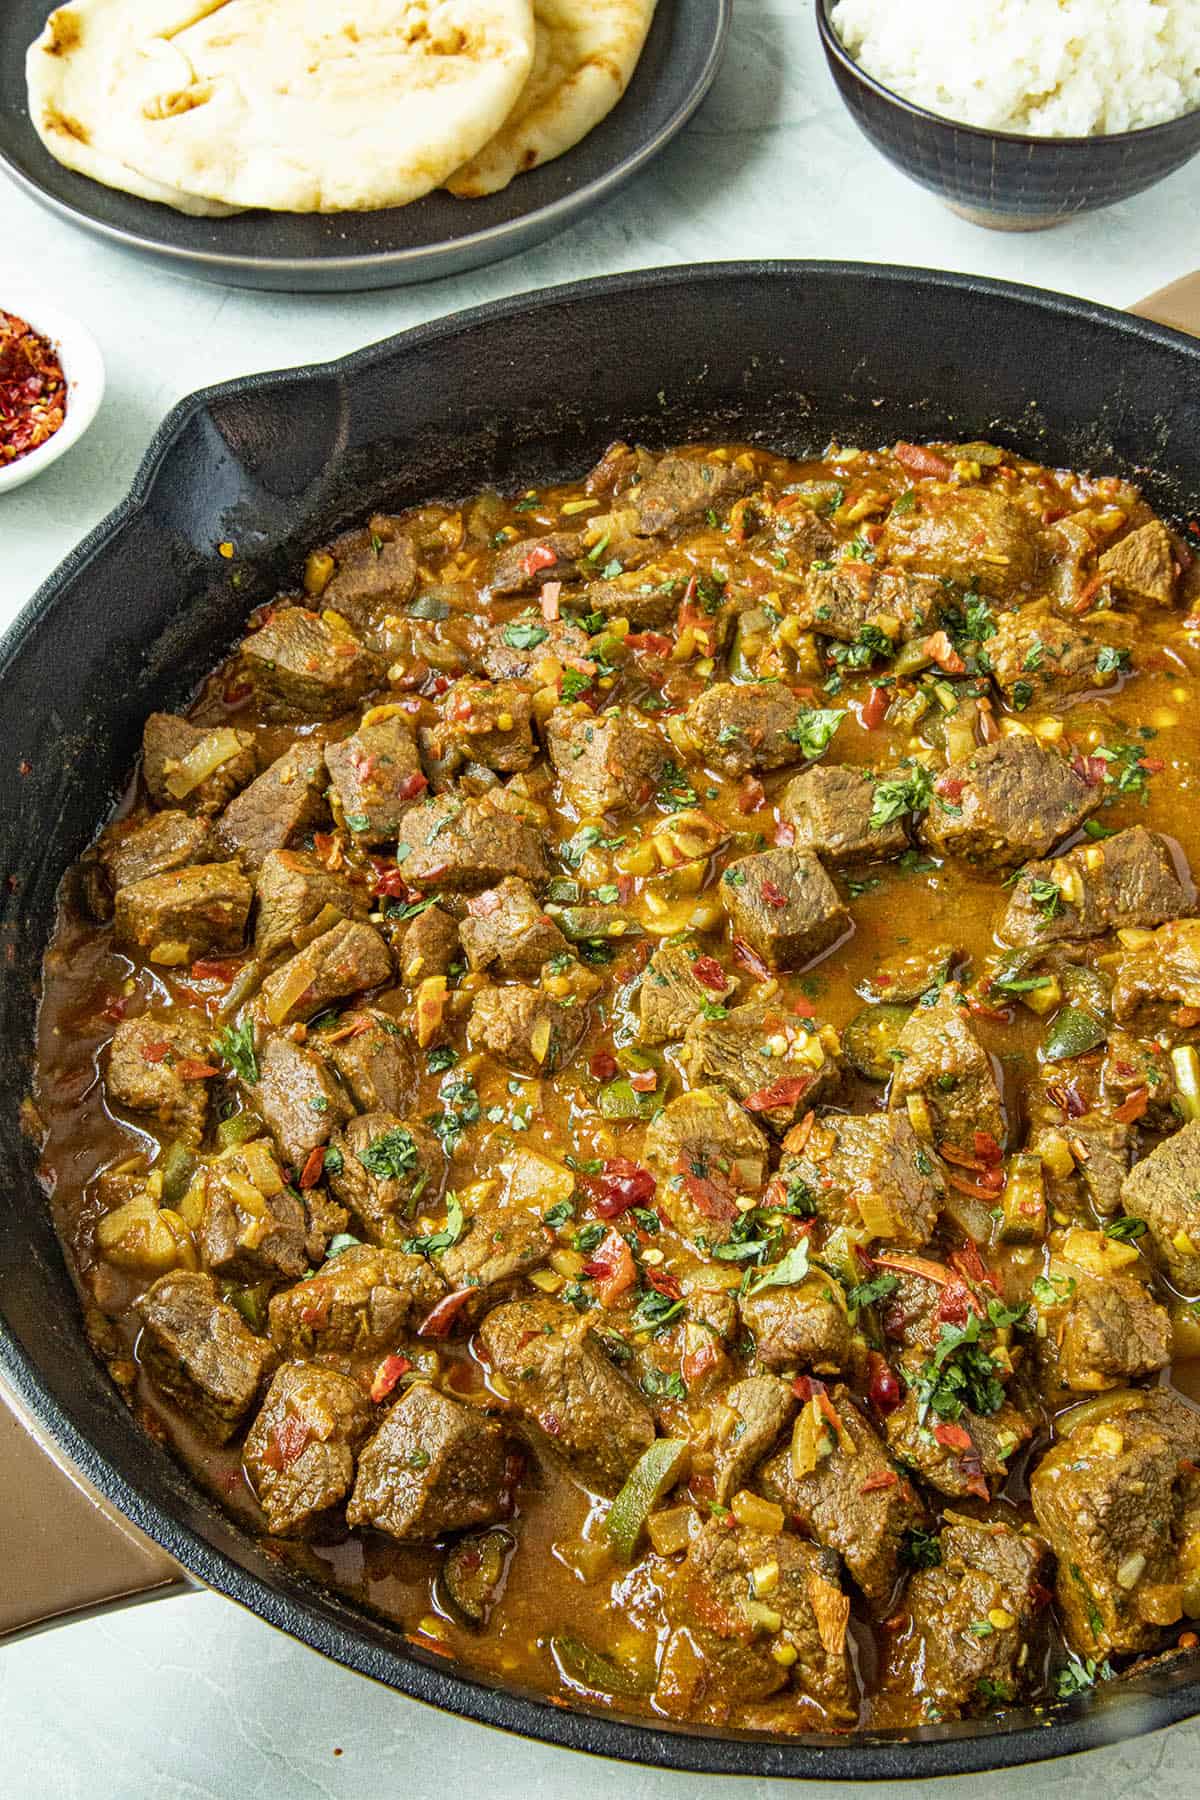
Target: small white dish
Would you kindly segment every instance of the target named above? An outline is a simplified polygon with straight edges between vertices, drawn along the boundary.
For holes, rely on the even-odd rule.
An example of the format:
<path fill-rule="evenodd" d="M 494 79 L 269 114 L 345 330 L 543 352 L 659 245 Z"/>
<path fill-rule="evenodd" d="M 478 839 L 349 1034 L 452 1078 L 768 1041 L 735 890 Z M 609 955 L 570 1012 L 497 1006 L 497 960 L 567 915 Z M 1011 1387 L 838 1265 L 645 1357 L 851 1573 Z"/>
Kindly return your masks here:
<path fill-rule="evenodd" d="M 10 464 L 0 466 L 0 497 L 36 477 L 67 452 L 80 439 L 94 420 L 105 391 L 105 369 L 99 346 L 85 326 L 51 300 L 16 289 L 11 291 L 0 279 L 0 310 L 21 318 L 53 345 L 61 364 L 67 384 L 67 405 L 63 425 L 45 443 Z"/>

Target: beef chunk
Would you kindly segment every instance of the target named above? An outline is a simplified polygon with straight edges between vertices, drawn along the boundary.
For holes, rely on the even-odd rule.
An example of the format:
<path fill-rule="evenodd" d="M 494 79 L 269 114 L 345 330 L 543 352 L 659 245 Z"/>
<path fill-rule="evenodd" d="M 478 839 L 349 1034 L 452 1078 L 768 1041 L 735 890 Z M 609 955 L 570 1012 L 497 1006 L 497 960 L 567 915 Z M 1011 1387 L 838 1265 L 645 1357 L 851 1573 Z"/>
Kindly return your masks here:
<path fill-rule="evenodd" d="M 350 1103 L 317 1054 L 284 1036 L 270 1034 L 258 1057 L 258 1083 L 246 1091 L 252 1109 L 265 1121 L 274 1138 L 283 1162 L 299 1173 L 312 1150 L 328 1142 L 334 1129 L 352 1113 Z"/>
<path fill-rule="evenodd" d="M 366 1112 L 354 1118 L 335 1136 L 326 1160 L 326 1173 L 333 1193 L 350 1212 L 367 1237 L 376 1243 L 394 1246 L 413 1233 L 412 1218 L 419 1200 L 426 1206 L 437 1203 L 446 1164 L 438 1140 L 424 1124 L 403 1120 L 388 1110 Z"/>
<path fill-rule="evenodd" d="M 983 1416 L 964 1408 L 959 1417 L 948 1423 L 931 1413 L 920 1423 L 917 1391 L 910 1389 L 901 1407 L 886 1418 L 887 1445 L 899 1462 L 911 1469 L 938 1492 L 959 1499 L 973 1494 L 986 1500 L 1008 1475 L 1008 1457 L 1033 1434 L 1030 1421 L 1014 1407 L 1004 1402 L 996 1412 Z"/>
<path fill-rule="evenodd" d="M 1101 672 L 1097 665 L 1103 642 L 1075 625 L 1064 622 L 1040 609 L 1000 615 L 994 635 L 985 646 L 995 681 L 1009 706 L 1019 712 L 1033 705 L 1061 699 L 1065 696 L 1108 686 L 1116 672 Z"/>
<path fill-rule="evenodd" d="M 797 1401 L 789 1384 L 773 1376 L 755 1376 L 733 1383 L 722 1396 L 723 1406 L 733 1414 L 718 1432 L 715 1453 L 715 1500 L 726 1506 L 734 1493 L 745 1487 L 754 1467 L 768 1455 L 795 1414 Z"/>
<path fill-rule="evenodd" d="M 896 1637 L 883 1687 L 922 1696 L 931 1721 L 984 1710 L 998 1702 L 1015 1700 L 1036 1659 L 1025 1656 L 1037 1616 L 1038 1579 L 1047 1551 L 1039 1538 L 1021 1534 L 1002 1523 L 964 1521 L 946 1526 L 941 1535 L 942 1564 L 914 1575 L 904 1600 L 911 1626 Z M 1005 1614 L 1012 1623 L 996 1625 L 992 1614 Z M 981 1621 L 992 1627 L 986 1633 L 977 1629 Z"/>
<path fill-rule="evenodd" d="M 112 917 L 112 894 L 121 888 L 191 865 L 212 861 L 212 841 L 207 821 L 177 810 L 167 810 L 138 820 L 120 821 L 104 831 L 96 847 L 96 859 L 104 874 L 107 899 L 97 917 Z"/>
<path fill-rule="evenodd" d="M 343 875 L 331 871 L 311 852 L 292 850 L 271 850 L 266 854 L 256 880 L 257 910 L 254 947 L 256 955 L 265 962 L 285 948 L 297 948 L 320 916 L 338 914 L 345 919 L 366 918 L 367 897 Z"/>
<path fill-rule="evenodd" d="M 429 784 L 423 774 L 411 725 L 404 715 L 375 709 L 386 717 L 368 713 L 352 736 L 326 746 L 326 762 L 346 826 L 360 843 L 371 846 L 396 840 L 402 834 L 404 815 Z"/>
<path fill-rule="evenodd" d="M 566 619 L 544 620 L 537 613 L 528 617 L 489 627 L 482 655 L 482 671 L 496 682 L 519 680 L 529 677 L 541 662 L 552 658 L 571 666 L 587 659 L 588 635 L 576 624 Z"/>
<path fill-rule="evenodd" d="M 1194 897 L 1190 881 L 1185 885 L 1177 872 L 1169 840 L 1140 826 L 1122 831 L 1106 841 L 1082 845 L 1057 859 L 1029 864 L 1014 889 L 1000 929 L 1002 938 L 1013 945 L 1036 945 L 1062 939 L 1090 938 L 1119 928 L 1156 926 L 1187 913 Z"/>
<path fill-rule="evenodd" d="M 683 1037 L 690 1023 L 708 1006 L 725 1004 L 737 989 L 737 978 L 727 975 L 715 958 L 703 956 L 696 946 L 675 942 L 664 942 L 654 951 L 644 971 L 639 992 L 640 1027 L 638 1034 L 640 1041 L 647 1044 L 658 1044 Z M 698 963 L 706 979 L 702 981 L 695 972 Z"/>
<path fill-rule="evenodd" d="M 415 595 L 418 579 L 417 557 L 411 539 L 402 534 L 385 541 L 381 538 L 349 548 L 337 558 L 337 568 L 323 595 L 324 604 L 344 617 L 357 632 L 368 634 L 383 619 L 398 612 Z"/>
<path fill-rule="evenodd" d="M 905 1004 L 917 1001 L 932 988 L 938 987 L 946 981 L 952 968 L 964 959 L 955 944 L 942 940 L 927 944 L 920 944 L 902 956 L 898 956 L 858 987 L 859 994 L 871 1004 L 888 1003 Z"/>
<path fill-rule="evenodd" d="M 901 1541 L 907 1529 L 924 1523 L 925 1509 L 907 1481 L 902 1478 L 880 1440 L 843 1387 L 834 1386 L 826 1397 L 815 1395 L 806 1402 L 795 1428 L 807 1453 L 798 1460 L 789 1445 L 761 1468 L 758 1483 L 761 1493 L 783 1506 L 786 1514 L 823 1545 L 840 1552 L 851 1575 L 875 1611 L 883 1611 L 895 1586 Z M 814 1453 L 815 1462 L 808 1472 L 798 1476 L 796 1467 Z M 894 1483 L 874 1485 L 875 1478 L 895 1475 Z M 825 1408 L 831 1408 L 839 1422 L 835 1430 Z"/>
<path fill-rule="evenodd" d="M 1161 1388 L 1140 1393 L 1132 1403 L 1096 1421 L 1080 1423 L 1045 1454 L 1029 1480 L 1034 1513 L 1057 1558 L 1057 1596 L 1068 1639 L 1080 1657 L 1100 1659 L 1109 1654 L 1149 1649 L 1159 1641 L 1161 1628 L 1180 1619 L 1180 1553 L 1190 1537 L 1189 1565 L 1197 1550 L 1189 1516 L 1195 1507 L 1197 1477 L 1179 1464 L 1194 1461 L 1200 1446 L 1200 1415 Z"/>
<path fill-rule="evenodd" d="M 825 950 L 843 934 L 850 920 L 847 910 L 818 859 L 808 850 L 776 849 L 741 858 L 726 865 L 719 891 L 734 933 L 773 969 L 793 969 Z"/>
<path fill-rule="evenodd" d="M 1042 747 L 1033 737 L 1005 737 L 979 749 L 963 762 L 950 766 L 936 781 L 930 807 L 921 824 L 920 837 L 939 854 L 956 856 L 990 869 L 1009 869 L 1031 858 L 1043 857 L 1099 807 L 1104 794 L 1103 784 L 1089 784 L 1061 754 Z"/>
<path fill-rule="evenodd" d="M 805 759 L 803 721 L 810 710 L 781 682 L 742 684 L 723 682 L 710 686 L 691 703 L 685 716 L 687 728 L 706 764 L 732 777 L 784 767 Z"/>
<path fill-rule="evenodd" d="M 849 1672 L 845 1647 L 849 1602 L 841 1590 L 836 1557 L 786 1533 L 769 1534 L 712 1520 L 693 1539 L 667 1594 L 667 1615 L 670 1632 L 661 1665 L 655 1704 L 669 1716 L 715 1724 L 742 1723 L 747 1707 L 789 1686 L 819 1704 L 832 1719 L 845 1721 L 851 1716 Z M 754 1608 L 753 1572 L 774 1564 L 780 1575 L 763 1610 Z"/>
<path fill-rule="evenodd" d="M 581 603 L 588 613 L 597 613 L 606 619 L 625 618 L 635 632 L 665 628 L 676 618 L 688 584 L 681 576 L 668 574 L 658 568 L 642 569 L 627 568 L 624 573 L 609 579 L 591 582 L 584 591 Z"/>
<path fill-rule="evenodd" d="M 951 599 L 937 578 L 882 571 L 860 562 L 844 562 L 832 569 L 819 567 L 810 568 L 793 608 L 800 625 L 823 636 L 844 642 L 873 645 L 873 634 L 880 633 L 888 642 L 905 643 L 936 628 Z"/>
<path fill-rule="evenodd" d="M 1061 1387 L 1080 1393 L 1101 1391 L 1150 1374 L 1167 1365 L 1171 1355 L 1171 1329 L 1169 1315 L 1135 1276 L 1111 1270 L 1099 1276 L 1062 1256 L 1053 1258 L 1048 1273 L 1055 1299 L 1038 1299 L 1038 1352 L 1048 1372 Z"/>
<path fill-rule="evenodd" d="M 211 1440 L 222 1444 L 232 1436 L 257 1397 L 274 1358 L 269 1342 L 252 1334 L 235 1308 L 220 1301 L 212 1276 L 203 1273 L 175 1272 L 160 1277 L 137 1304 L 144 1327 L 141 1342 L 141 1363 L 153 1383 Z"/>
<path fill-rule="evenodd" d="M 921 1100 L 936 1140 L 972 1150 L 975 1132 L 987 1132 L 1001 1145 L 1007 1136 L 1004 1113 L 991 1058 L 979 1042 L 957 985 L 947 983 L 932 1006 L 921 1004 L 914 1008 L 896 1043 L 903 1060 L 898 1060 L 889 1095 L 889 1106 L 906 1110 L 911 1120 Z"/>
<path fill-rule="evenodd" d="M 116 1025 L 109 1052 L 105 1089 L 110 1103 L 134 1112 L 152 1114 L 160 1125 L 189 1144 L 198 1144 L 204 1132 L 208 1102 L 204 1071 L 212 1068 L 212 1037 L 205 1021 L 195 1013 L 175 1006 L 168 1012 L 149 1012 L 133 1020 L 122 1020 Z"/>
<path fill-rule="evenodd" d="M 216 825 L 221 842 L 252 871 L 259 869 L 270 851 L 282 849 L 327 817 L 325 800 L 326 770 L 322 747 L 311 740 L 300 740 L 279 757 L 227 807 Z"/>
<path fill-rule="evenodd" d="M 591 1328 L 590 1318 L 555 1300 L 516 1300 L 489 1311 L 480 1328 L 481 1342 L 494 1371 L 504 1378 L 525 1421 L 537 1429 L 539 1443 L 564 1457 L 576 1478 L 592 1492 L 614 1496 L 655 1435 L 654 1420 L 640 1395 L 609 1361 Z"/>
<path fill-rule="evenodd" d="M 815 1124 L 801 1153 L 786 1153 L 778 1171 L 785 1185 L 799 1184 L 797 1191 L 829 1223 L 860 1228 L 865 1224 L 872 1236 L 917 1248 L 930 1240 L 944 1194 L 936 1161 L 923 1147 L 903 1112 L 862 1116 L 829 1116 Z"/>
<path fill-rule="evenodd" d="M 876 787 L 880 777 L 873 771 L 842 765 L 817 764 L 791 779 L 779 798 L 780 817 L 794 828 L 794 848 L 814 852 L 832 864 L 848 864 L 902 854 L 908 847 L 908 837 L 902 817 L 874 827 L 871 822 L 876 802 Z"/>
<path fill-rule="evenodd" d="M 481 1206 L 468 1217 L 462 1238 L 443 1253 L 440 1262 L 441 1273 L 454 1291 L 468 1286 L 478 1291 L 478 1304 L 473 1310 L 477 1317 L 514 1288 L 522 1276 L 544 1262 L 552 1243 L 540 1220 L 522 1208 L 488 1204 Z"/>
<path fill-rule="evenodd" d="M 579 562 L 586 552 L 586 537 L 584 531 L 561 531 L 504 545 L 495 555 L 489 587 L 491 595 L 498 598 L 536 592 L 549 581 L 572 581 L 579 572 Z"/>
<path fill-rule="evenodd" d="M 1175 1284 L 1188 1294 L 1200 1294 L 1200 1122 L 1192 1121 L 1174 1133 L 1133 1166 L 1122 1185 L 1122 1203 L 1127 1214 L 1145 1221 L 1157 1250 Z"/>
<path fill-rule="evenodd" d="M 528 1075 L 552 1075 L 569 1063 L 587 1030 L 586 1011 L 577 1005 L 568 1007 L 540 990 L 525 986 L 486 987 L 475 995 L 469 1021 L 470 1040 L 516 1071 Z"/>
<path fill-rule="evenodd" d="M 1099 571 L 1109 577 L 1119 601 L 1134 606 L 1145 603 L 1170 607 L 1174 604 L 1178 574 L 1175 552 L 1169 533 L 1161 521 L 1154 519 L 1129 533 L 1099 558 Z"/>
<path fill-rule="evenodd" d="M 361 1244 L 339 1252 L 315 1276 L 273 1296 L 269 1308 L 271 1337 L 284 1355 L 300 1357 L 323 1353 L 372 1354 L 396 1349 L 398 1341 L 413 1334 L 446 1289 L 424 1258 L 390 1248 Z"/>
<path fill-rule="evenodd" d="M 204 1201 L 198 1233 L 202 1265 L 220 1277 L 240 1284 L 283 1278 L 293 1280 L 305 1273 L 308 1265 L 306 1242 L 308 1227 L 303 1204 L 285 1185 L 282 1173 L 276 1168 L 264 1142 L 258 1143 L 261 1156 L 245 1161 L 242 1148 L 211 1164 L 204 1173 Z"/>
<path fill-rule="evenodd" d="M 566 796 L 582 815 L 590 817 L 643 804 L 652 795 L 667 760 L 666 749 L 656 729 L 632 706 L 598 717 L 584 706 L 557 708 L 546 723 L 547 748 Z"/>
<path fill-rule="evenodd" d="M 234 861 L 222 863 L 206 863 L 180 868 L 127 885 L 117 892 L 114 909 L 114 939 L 119 948 L 145 955 L 153 962 L 176 967 L 208 954 L 242 950 L 254 890 Z"/>
<path fill-rule="evenodd" d="M 304 718 L 332 718 L 351 709 L 381 678 L 382 664 L 351 632 L 331 625 L 325 616 L 295 605 L 276 609 L 263 627 L 246 638 L 241 647 L 242 663 L 260 701 L 288 716 Z"/>
<path fill-rule="evenodd" d="M 421 1075 L 410 1033 L 387 1013 L 373 1008 L 344 1012 L 332 1033 L 322 1033 L 309 1040 L 332 1065 L 360 1111 L 404 1112 L 415 1100 Z"/>
<path fill-rule="evenodd" d="M 450 891 L 470 891 L 495 885 L 511 874 L 539 887 L 550 877 L 542 835 L 526 818 L 487 799 L 464 799 L 449 793 L 415 808 L 405 823 L 410 853 L 404 864 L 405 879 L 416 888 L 437 886 Z"/>
<path fill-rule="evenodd" d="M 351 1526 L 369 1525 L 403 1542 L 429 1542 L 450 1532 L 494 1522 L 509 1511 L 505 1492 L 508 1452 L 503 1429 L 478 1409 L 452 1399 L 426 1382 L 415 1383 L 392 1408 L 362 1452 L 346 1519 Z"/>
<path fill-rule="evenodd" d="M 450 687 L 442 703 L 442 725 L 436 735 L 441 745 L 457 748 L 468 760 L 503 774 L 530 768 L 537 756 L 532 734 L 532 715 L 529 688 L 515 681 L 489 682 L 465 676 Z"/>
<path fill-rule="evenodd" d="M 1131 1018 L 1143 1003 L 1170 1002 L 1189 1008 L 1200 1007 L 1200 918 L 1170 921 L 1155 932 L 1152 941 L 1126 953 L 1119 966 L 1113 993 L 1113 1009 L 1116 1017 L 1123 1020 Z"/>
<path fill-rule="evenodd" d="M 454 964 L 461 961 L 462 951 L 459 926 L 455 919 L 437 905 L 426 907 L 407 923 L 400 940 L 398 962 L 401 980 L 410 987 L 431 976 L 446 976 Z"/>
<path fill-rule="evenodd" d="M 905 513 L 891 512 L 877 546 L 880 561 L 946 579 L 960 586 L 1003 600 L 1032 596 L 1045 558 L 1038 526 L 1030 513 L 995 487 L 952 488 L 917 486 L 917 504 Z"/>
<path fill-rule="evenodd" d="M 707 1077 L 727 1087 L 751 1113 L 777 1131 L 785 1131 L 798 1116 L 839 1084 L 839 1066 L 828 1053 L 815 1026 L 784 1010 L 781 1003 L 753 1001 L 731 1010 L 725 1019 L 694 1018 L 685 1036 L 683 1058 L 692 1080 L 698 1083 Z"/>
<path fill-rule="evenodd" d="M 148 791 L 158 807 L 178 807 L 190 814 L 214 818 L 258 772 L 254 734 L 241 729 L 197 727 L 179 716 L 167 713 L 151 713 L 144 726 L 142 774 Z M 220 760 L 198 781 L 194 771 L 219 756 Z"/>
<path fill-rule="evenodd" d="M 614 440 L 586 478 L 585 489 L 589 495 L 619 495 L 647 477 L 653 471 L 655 459 L 649 451 L 641 447 L 633 447 L 621 440 Z"/>
<path fill-rule="evenodd" d="M 738 462 L 730 462 L 709 457 L 669 453 L 660 458 L 631 493 L 631 501 L 641 536 L 651 536 L 674 529 L 717 508 L 747 491 L 754 483 L 754 471 Z"/>
<path fill-rule="evenodd" d="M 741 1295 L 738 1303 L 743 1324 L 754 1336 L 757 1359 L 768 1368 L 801 1368 L 822 1375 L 844 1372 L 852 1356 L 852 1332 L 845 1304 L 836 1283 L 818 1271 L 797 1286 L 769 1286 Z"/>
<path fill-rule="evenodd" d="M 312 1018 L 339 1000 L 387 983 L 393 974 L 390 956 L 381 935 L 368 923 L 342 919 L 291 958 L 264 982 L 261 993 L 265 1015 L 275 1027 L 292 1021 Z"/>
<path fill-rule="evenodd" d="M 658 1204 L 678 1230 L 686 1235 L 704 1233 L 711 1237 L 715 1229 L 727 1228 L 738 1215 L 736 1196 L 759 1192 L 767 1176 L 769 1140 L 753 1120 L 721 1087 L 698 1088 L 669 1101 L 649 1126 L 644 1143 L 644 1158 L 659 1176 Z"/>
<path fill-rule="evenodd" d="M 536 976 L 545 962 L 567 950 L 567 940 L 538 903 L 530 886 L 516 877 L 507 877 L 495 887 L 472 897 L 467 904 L 467 915 L 459 924 L 459 936 L 471 970 L 491 971 L 507 977 Z"/>
<path fill-rule="evenodd" d="M 356 1451 L 371 1427 L 371 1409 L 357 1382 L 335 1371 L 304 1362 L 287 1363 L 278 1370 L 245 1442 L 245 1465 L 273 1535 L 302 1534 L 310 1524 L 346 1498 L 354 1481 Z"/>

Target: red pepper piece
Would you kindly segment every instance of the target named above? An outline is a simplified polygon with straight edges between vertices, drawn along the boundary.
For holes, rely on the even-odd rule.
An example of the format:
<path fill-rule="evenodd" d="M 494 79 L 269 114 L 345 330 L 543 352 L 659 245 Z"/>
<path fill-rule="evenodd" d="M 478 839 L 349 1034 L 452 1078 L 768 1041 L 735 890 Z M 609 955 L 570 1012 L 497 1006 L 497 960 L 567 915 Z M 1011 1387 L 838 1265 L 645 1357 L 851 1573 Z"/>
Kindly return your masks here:
<path fill-rule="evenodd" d="M 595 1280 L 599 1299 L 603 1306 L 610 1307 L 636 1282 L 636 1267 L 629 1242 L 614 1227 L 610 1227 L 606 1237 L 583 1268 L 583 1273 Z"/>
<path fill-rule="evenodd" d="M 896 459 L 913 477 L 949 480 L 953 474 L 953 467 L 943 456 L 927 447 L 907 442 L 900 442 L 895 446 L 894 453 Z"/>
<path fill-rule="evenodd" d="M 537 544 L 532 547 L 520 561 L 521 572 L 531 580 L 543 569 L 553 567 L 558 561 L 557 553 L 546 544 Z"/>
<path fill-rule="evenodd" d="M 299 1178 L 298 1185 L 301 1190 L 312 1189 L 320 1180 L 324 1171 L 325 1150 L 324 1146 L 317 1146 L 308 1155 Z"/>
<path fill-rule="evenodd" d="M 602 1172 L 592 1175 L 582 1175 L 578 1183 L 588 1196 L 595 1212 L 602 1218 L 613 1218 L 634 1206 L 645 1206 L 654 1200 L 657 1186 L 655 1178 L 650 1171 L 628 1158 L 615 1157 L 606 1159 Z"/>
<path fill-rule="evenodd" d="M 891 696 L 888 690 L 879 686 L 872 686 L 866 700 L 859 708 L 859 716 L 862 726 L 867 730 L 877 730 L 884 722 L 890 703 Z"/>
<path fill-rule="evenodd" d="M 394 1389 L 401 1377 L 413 1367 L 411 1360 L 401 1354 L 391 1354 L 384 1358 L 377 1367 L 370 1389 L 370 1398 L 377 1403 L 381 1401 Z"/>
<path fill-rule="evenodd" d="M 420 1337 L 441 1338 L 447 1336 L 459 1313 L 476 1291 L 470 1286 L 445 1295 L 430 1311 L 417 1329 Z"/>
<path fill-rule="evenodd" d="M 693 975 L 704 986 L 715 992 L 724 994 L 729 986 L 729 980 L 723 968 L 717 959 L 708 955 L 703 955 L 696 958 L 691 966 Z"/>
<path fill-rule="evenodd" d="M 796 1105 L 812 1085 L 812 1076 L 782 1078 L 753 1093 L 742 1102 L 744 1108 L 749 1112 L 766 1111 L 781 1107 Z"/>

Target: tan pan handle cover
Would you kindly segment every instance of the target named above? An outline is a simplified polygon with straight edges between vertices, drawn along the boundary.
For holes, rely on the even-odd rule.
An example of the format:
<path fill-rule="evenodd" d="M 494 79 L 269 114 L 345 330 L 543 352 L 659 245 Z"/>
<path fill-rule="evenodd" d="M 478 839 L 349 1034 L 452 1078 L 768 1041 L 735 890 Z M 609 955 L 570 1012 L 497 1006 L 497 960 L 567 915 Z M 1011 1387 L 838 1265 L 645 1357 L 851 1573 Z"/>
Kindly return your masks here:
<path fill-rule="evenodd" d="M 1180 331 L 1200 336 L 1200 272 L 1196 272 L 1169 285 L 1135 304 L 1129 310 L 1137 315 Z"/>
<path fill-rule="evenodd" d="M 146 1599 L 190 1591 L 191 1584 L 177 1563 L 114 1510 L 35 1429 L 8 1390 L 0 1384 L 0 1518 L 6 1551 L 4 1580 L 0 1584 L 0 1644 L 56 1623 Z"/>

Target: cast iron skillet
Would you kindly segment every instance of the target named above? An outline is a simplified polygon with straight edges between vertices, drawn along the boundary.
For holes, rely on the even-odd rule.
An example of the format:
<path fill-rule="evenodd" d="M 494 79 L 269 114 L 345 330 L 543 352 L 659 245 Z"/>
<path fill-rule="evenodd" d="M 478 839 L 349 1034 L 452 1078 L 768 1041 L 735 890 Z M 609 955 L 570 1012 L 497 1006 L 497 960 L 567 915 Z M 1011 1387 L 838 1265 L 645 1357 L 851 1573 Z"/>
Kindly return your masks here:
<path fill-rule="evenodd" d="M 104 1495 L 197 1577 L 342 1663 L 445 1710 L 559 1745 L 685 1770 L 889 1780 L 982 1770 L 1080 1750 L 1200 1713 L 1197 1658 L 1049 1716 L 1022 1711 L 993 1722 L 926 1728 L 914 1735 L 782 1741 L 671 1728 L 558 1705 L 457 1672 L 330 1591 L 284 1572 L 137 1428 L 81 1336 L 78 1307 L 17 1121 L 29 1077 L 37 973 L 62 873 L 84 848 L 127 778 L 149 710 L 184 705 L 198 680 L 236 640 L 248 608 L 294 577 L 304 548 L 373 509 L 581 473 L 619 431 L 659 445 L 706 434 L 760 439 L 796 453 L 843 441 L 997 437 L 1047 462 L 1111 468 L 1141 480 L 1155 509 L 1190 516 L 1200 495 L 1200 345 L 1170 331 L 1081 302 L 966 278 L 851 265 L 784 263 L 648 270 L 507 301 L 426 326 L 330 366 L 249 378 L 201 393 L 175 408 L 155 440 L 126 503 L 63 564 L 0 645 L 0 1046 L 0 1371 L 39 1425 Z M 237 546 L 232 563 L 217 554 L 222 540 Z"/>

